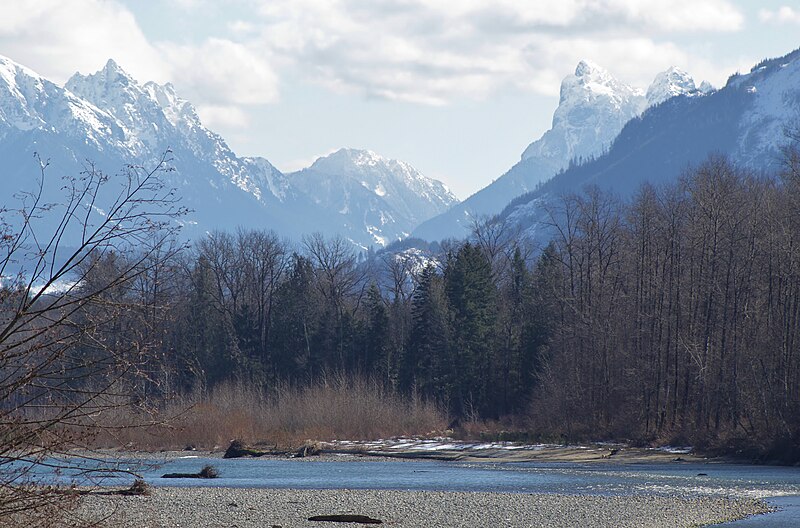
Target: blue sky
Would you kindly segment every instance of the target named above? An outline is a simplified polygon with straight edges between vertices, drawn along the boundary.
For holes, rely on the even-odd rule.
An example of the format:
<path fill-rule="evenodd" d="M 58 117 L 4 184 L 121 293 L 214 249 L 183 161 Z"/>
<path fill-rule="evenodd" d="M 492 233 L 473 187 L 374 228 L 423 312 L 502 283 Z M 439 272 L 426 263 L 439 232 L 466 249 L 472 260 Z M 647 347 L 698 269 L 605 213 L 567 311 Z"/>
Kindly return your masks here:
<path fill-rule="evenodd" d="M 365 148 L 411 163 L 425 174 L 443 180 L 462 199 L 486 185 L 516 162 L 524 148 L 549 127 L 561 80 L 583 57 L 594 61 L 628 83 L 645 88 L 657 73 L 675 64 L 701 80 L 720 86 L 731 72 L 744 71 L 762 58 L 782 55 L 800 46 L 800 7 L 785 0 L 561 0 L 557 1 L 469 0 L 164 0 L 40 0 L 0 3 L 0 52 L 60 83 L 76 71 L 94 73 L 111 57 L 140 81 L 172 82 L 180 94 L 194 103 L 207 126 L 222 134 L 239 155 L 262 155 L 282 170 L 294 170 L 339 147 Z"/>

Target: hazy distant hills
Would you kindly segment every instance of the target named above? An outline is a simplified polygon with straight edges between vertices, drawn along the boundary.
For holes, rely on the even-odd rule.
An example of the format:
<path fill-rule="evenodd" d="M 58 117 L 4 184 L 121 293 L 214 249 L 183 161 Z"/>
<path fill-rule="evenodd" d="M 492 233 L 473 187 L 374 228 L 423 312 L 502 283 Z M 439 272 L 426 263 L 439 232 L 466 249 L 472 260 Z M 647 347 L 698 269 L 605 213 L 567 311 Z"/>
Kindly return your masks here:
<path fill-rule="evenodd" d="M 629 196 L 646 181 L 656 185 L 675 181 L 684 170 L 705 160 L 712 154 L 726 154 L 737 166 L 758 171 L 772 172 L 779 169 L 781 161 L 780 148 L 787 143 L 786 131 L 800 128 L 800 49 L 783 57 L 762 62 L 746 74 L 736 74 L 730 77 L 725 87 L 701 97 L 678 96 L 670 98 L 646 111 L 639 117 L 632 119 L 622 130 L 607 153 L 584 164 L 572 166 L 560 173 L 537 189 L 513 200 L 499 215 L 530 235 L 536 236 L 545 214 L 542 206 L 554 197 L 569 192 L 579 192 L 587 185 L 595 185 L 624 197 Z"/>
<path fill-rule="evenodd" d="M 427 178 L 406 163 L 386 159 L 368 151 L 342 150 L 316 162 L 311 168 L 291 174 L 283 174 L 263 158 L 238 157 L 221 137 L 204 126 L 191 103 L 179 97 L 171 84 L 139 83 L 111 59 L 101 71 L 88 75 L 75 74 L 63 88 L 5 57 L 0 57 L 0 181 L 6 191 L 0 205 L 11 205 L 14 192 L 32 189 L 39 172 L 32 153 L 36 152 L 50 161 L 47 177 L 54 180 L 65 174 L 77 176 L 89 160 L 111 176 L 128 164 L 151 166 L 167 149 L 171 149 L 175 171 L 169 174 L 169 183 L 183 199 L 183 204 L 193 211 L 184 221 L 188 237 L 216 229 L 232 229 L 240 226 L 271 229 L 294 239 L 317 230 L 328 236 L 340 234 L 360 247 L 381 246 L 408 235 L 419 223 L 448 209 L 458 200 L 441 182 Z M 60 201 L 60 185 L 51 185 L 48 201 Z"/>
<path fill-rule="evenodd" d="M 658 104 L 677 95 L 692 97 L 703 95 L 713 89 L 705 82 L 699 89 L 688 74 L 674 67 L 658 75 L 646 92 L 630 86 L 617 79 L 606 70 L 588 61 L 580 61 L 574 73 L 564 78 L 561 85 L 559 106 L 554 113 L 552 127 L 539 139 L 530 144 L 522 154 L 520 161 L 491 184 L 455 206 L 450 210 L 425 222 L 414 231 L 413 236 L 429 240 L 438 240 L 450 237 L 461 238 L 467 235 L 473 219 L 497 214 L 513 199 L 522 194 L 532 191 L 571 164 L 579 164 L 600 155 L 607 150 L 627 122 L 641 114 L 647 107 Z"/>

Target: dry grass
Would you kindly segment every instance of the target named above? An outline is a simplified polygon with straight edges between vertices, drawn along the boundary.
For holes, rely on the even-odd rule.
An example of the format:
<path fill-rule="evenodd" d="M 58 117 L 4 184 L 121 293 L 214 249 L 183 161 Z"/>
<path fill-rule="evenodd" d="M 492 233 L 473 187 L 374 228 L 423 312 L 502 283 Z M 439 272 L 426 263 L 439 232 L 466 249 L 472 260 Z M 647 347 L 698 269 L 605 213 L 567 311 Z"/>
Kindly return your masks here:
<path fill-rule="evenodd" d="M 361 379 L 333 377 L 304 388 L 281 386 L 269 394 L 242 384 L 227 384 L 219 386 L 206 395 L 193 394 L 174 399 L 160 411 L 157 420 L 163 420 L 162 424 L 146 427 L 122 428 L 98 438 L 99 447 L 125 447 L 137 449 L 182 449 L 188 446 L 208 449 L 225 447 L 234 439 L 240 439 L 249 444 L 293 449 L 304 444 L 307 439 L 322 440 L 345 439 L 374 439 L 405 435 L 424 435 L 444 430 L 448 422 L 446 413 L 436 405 L 414 397 L 408 398 L 385 390 L 380 384 Z M 133 423 L 154 417 L 117 415 L 112 419 L 116 424 Z"/>

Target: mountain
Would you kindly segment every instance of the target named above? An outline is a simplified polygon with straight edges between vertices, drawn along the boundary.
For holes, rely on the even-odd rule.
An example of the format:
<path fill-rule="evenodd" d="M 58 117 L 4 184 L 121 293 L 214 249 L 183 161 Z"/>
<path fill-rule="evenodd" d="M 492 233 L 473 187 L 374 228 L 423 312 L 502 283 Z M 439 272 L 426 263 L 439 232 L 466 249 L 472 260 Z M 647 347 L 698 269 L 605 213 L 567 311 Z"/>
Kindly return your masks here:
<path fill-rule="evenodd" d="M 63 88 L 9 59 L 0 56 L 0 154 L 4 162 L 2 180 L 6 189 L 31 189 L 38 170 L 32 159 L 34 151 L 49 160 L 48 177 L 79 174 L 89 159 L 94 166 L 112 176 L 129 164 L 151 167 L 169 148 L 173 171 L 166 175 L 168 185 L 175 188 L 184 205 L 193 211 L 184 221 L 188 238 L 216 229 L 232 229 L 238 226 L 273 229 L 280 234 L 295 239 L 312 232 L 345 236 L 358 246 L 383 245 L 407 234 L 420 222 L 446 210 L 457 201 L 443 184 L 425 177 L 405 163 L 350 151 L 351 159 L 318 160 L 319 165 L 289 176 L 280 172 L 265 158 L 236 156 L 222 137 L 205 127 L 191 103 L 179 96 L 171 84 L 139 83 L 111 59 L 100 71 L 89 75 L 75 74 Z M 47 200 L 60 201 L 60 185 L 55 185 Z M 11 204 L 7 199 L 0 206 Z"/>
<path fill-rule="evenodd" d="M 800 119 L 800 49 L 783 57 L 764 61 L 752 68 L 748 74 L 733 74 L 724 87 L 700 97 L 693 92 L 684 97 L 674 97 L 648 109 L 641 117 L 631 120 L 622 130 L 607 153 L 582 165 L 570 167 L 537 189 L 512 201 L 499 216 L 533 237 L 541 238 L 545 213 L 542 207 L 558 195 L 571 192 L 579 192 L 587 185 L 595 185 L 625 198 L 630 196 L 645 182 L 657 185 L 675 181 L 686 168 L 700 163 L 713 154 L 725 154 L 736 166 L 760 172 L 772 172 L 781 168 L 781 147 L 787 143 L 786 130 L 797 130 Z"/>
<path fill-rule="evenodd" d="M 315 202 L 324 209 L 336 211 L 346 220 L 346 228 L 369 232 L 373 237 L 372 243 L 383 246 L 392 241 L 404 238 L 420 223 L 457 203 L 457 199 L 443 183 L 427 178 L 407 163 L 384 158 L 368 150 L 341 149 L 329 155 L 318 159 L 309 167 L 288 175 L 294 187 L 314 198 Z"/>
<path fill-rule="evenodd" d="M 702 90 L 695 86 L 695 81 L 689 74 L 677 67 L 672 67 L 667 70 L 656 75 L 655 79 L 647 90 L 646 95 L 647 106 L 650 107 L 660 104 L 667 100 L 680 95 L 691 97 L 708 93 L 714 89 L 707 83 L 704 84 Z"/>
<path fill-rule="evenodd" d="M 647 107 L 659 104 L 676 95 L 700 95 L 704 92 L 696 88 L 693 80 L 682 70 L 672 68 L 657 75 L 647 92 L 630 86 L 617 79 L 604 69 L 584 59 L 577 66 L 574 73 L 564 78 L 561 84 L 559 105 L 554 113 L 552 127 L 525 149 L 519 162 L 491 184 L 455 206 L 450 210 L 421 224 L 412 235 L 427 240 L 435 240 L 452 237 L 460 238 L 466 235 L 474 219 L 499 213 L 513 198 L 531 191 L 574 163 L 580 163 L 598 156 L 608 149 L 626 123 L 643 112 Z"/>
<path fill-rule="evenodd" d="M 577 65 L 575 73 L 564 78 L 561 85 L 559 105 L 554 113 L 552 127 L 538 140 L 529 145 L 521 155 L 523 161 L 530 158 L 551 159 L 562 168 L 571 160 L 592 157 L 607 148 L 627 121 L 645 109 L 644 93 L 618 80 L 604 69 L 584 59 Z"/>

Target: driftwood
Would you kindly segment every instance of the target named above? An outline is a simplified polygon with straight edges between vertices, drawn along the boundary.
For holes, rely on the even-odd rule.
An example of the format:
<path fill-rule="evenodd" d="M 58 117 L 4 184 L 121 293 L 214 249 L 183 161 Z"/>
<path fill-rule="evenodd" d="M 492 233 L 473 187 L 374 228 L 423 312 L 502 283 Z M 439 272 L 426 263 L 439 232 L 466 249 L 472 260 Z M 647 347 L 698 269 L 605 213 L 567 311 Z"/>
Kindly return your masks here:
<path fill-rule="evenodd" d="M 313 516 L 308 518 L 309 521 L 320 521 L 350 523 L 373 524 L 382 524 L 381 520 L 362 515 L 346 514 L 340 515 L 325 515 Z"/>
<path fill-rule="evenodd" d="M 196 473 L 171 473 L 165 474 L 160 478 L 187 478 L 210 479 L 218 477 L 218 471 L 213 466 L 207 465 L 200 472 Z"/>
<path fill-rule="evenodd" d="M 83 490 L 71 488 L 66 490 L 56 490 L 56 492 L 71 495 L 77 495 L 81 496 L 88 495 L 98 495 L 111 496 L 118 495 L 127 496 L 150 495 L 151 491 L 150 486 L 142 479 L 137 478 L 131 486 L 130 488 L 104 491 L 90 490 Z"/>
<path fill-rule="evenodd" d="M 299 457 L 301 458 L 311 456 L 316 456 L 320 455 L 323 451 L 320 443 L 316 442 L 306 441 L 298 450 L 294 455 L 294 457 Z"/>
<path fill-rule="evenodd" d="M 249 447 L 240 440 L 233 440 L 222 457 L 225 458 L 237 458 L 249 456 L 256 457 L 260 457 L 271 453 L 270 452 L 257 450 Z"/>

